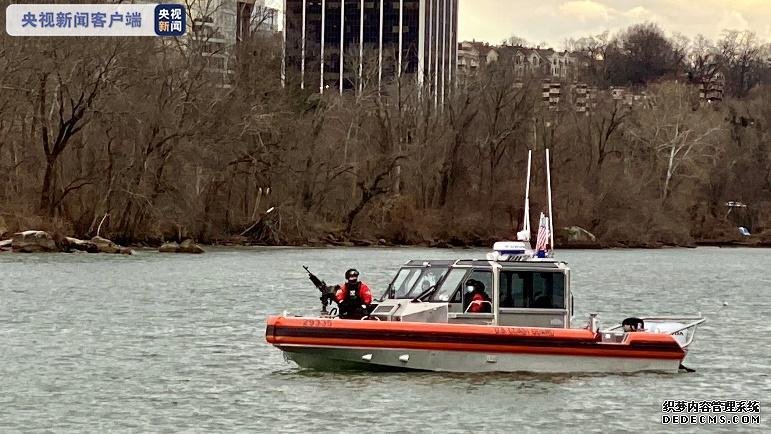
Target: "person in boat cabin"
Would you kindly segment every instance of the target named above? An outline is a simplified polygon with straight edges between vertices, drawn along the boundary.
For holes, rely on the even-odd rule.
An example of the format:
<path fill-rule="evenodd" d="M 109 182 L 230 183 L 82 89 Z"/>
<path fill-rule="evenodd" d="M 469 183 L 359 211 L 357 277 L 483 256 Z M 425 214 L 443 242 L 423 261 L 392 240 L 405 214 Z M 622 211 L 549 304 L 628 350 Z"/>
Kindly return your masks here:
<path fill-rule="evenodd" d="M 492 313 L 492 306 L 490 302 L 490 298 L 485 291 L 484 283 L 474 279 L 469 279 L 466 283 L 466 294 L 464 298 L 465 302 L 464 307 L 464 312 L 475 313 Z"/>
<path fill-rule="evenodd" d="M 428 271 L 426 275 L 423 278 L 421 282 L 420 289 L 421 293 L 426 291 L 433 286 L 437 284 L 438 279 L 436 275 L 432 272 Z"/>
<path fill-rule="evenodd" d="M 359 272 L 355 269 L 349 269 L 345 274 L 346 282 L 335 292 L 335 298 L 339 306 L 339 317 L 343 319 L 360 319 L 368 314 L 368 308 L 372 301 L 372 296 L 370 288 L 364 283 L 359 281 Z"/>

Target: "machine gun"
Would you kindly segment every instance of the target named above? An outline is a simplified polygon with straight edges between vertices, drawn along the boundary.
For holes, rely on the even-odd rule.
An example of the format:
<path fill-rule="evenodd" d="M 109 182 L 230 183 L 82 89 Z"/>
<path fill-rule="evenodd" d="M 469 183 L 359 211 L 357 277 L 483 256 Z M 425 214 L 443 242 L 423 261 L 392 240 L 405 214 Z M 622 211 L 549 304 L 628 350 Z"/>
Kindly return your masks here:
<path fill-rule="evenodd" d="M 336 302 L 335 296 L 335 292 L 340 286 L 329 286 L 315 275 L 311 272 L 307 266 L 302 266 L 309 275 L 309 279 L 314 285 L 322 294 L 320 298 L 322 304 L 322 308 L 321 315 L 329 315 L 327 308 L 331 302 Z"/>

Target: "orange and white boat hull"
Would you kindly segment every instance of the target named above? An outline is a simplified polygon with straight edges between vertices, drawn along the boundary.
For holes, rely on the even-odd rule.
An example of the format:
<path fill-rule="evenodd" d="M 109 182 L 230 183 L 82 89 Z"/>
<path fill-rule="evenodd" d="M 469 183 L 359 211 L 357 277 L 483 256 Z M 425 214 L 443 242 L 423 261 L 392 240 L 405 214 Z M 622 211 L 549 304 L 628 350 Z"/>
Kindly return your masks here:
<path fill-rule="evenodd" d="M 551 373 L 592 372 L 639 372 L 644 371 L 677 372 L 686 353 L 671 335 L 652 333 L 631 333 L 620 343 L 603 343 L 599 335 L 587 329 L 559 329 L 450 324 L 334 320 L 311 318 L 269 317 L 266 333 L 267 341 L 282 350 L 288 358 L 302 367 L 321 369 L 338 369 L 343 368 L 370 369 L 387 368 L 453 372 L 528 372 Z"/>

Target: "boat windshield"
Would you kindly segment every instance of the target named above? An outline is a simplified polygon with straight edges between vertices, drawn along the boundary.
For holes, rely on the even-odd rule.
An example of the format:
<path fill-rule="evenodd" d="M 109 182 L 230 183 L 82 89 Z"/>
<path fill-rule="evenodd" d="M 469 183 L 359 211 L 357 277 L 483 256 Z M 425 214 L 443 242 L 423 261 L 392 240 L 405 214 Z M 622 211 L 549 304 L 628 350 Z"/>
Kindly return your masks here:
<path fill-rule="evenodd" d="M 391 285 L 391 293 L 395 299 L 411 299 L 416 297 L 431 287 L 437 284 L 448 271 L 450 267 L 424 267 L 422 268 L 402 268 Z"/>
<path fill-rule="evenodd" d="M 462 268 L 455 268 L 450 271 L 441 285 L 431 298 L 431 301 L 438 302 L 449 302 L 463 278 L 468 271 L 468 269 Z"/>

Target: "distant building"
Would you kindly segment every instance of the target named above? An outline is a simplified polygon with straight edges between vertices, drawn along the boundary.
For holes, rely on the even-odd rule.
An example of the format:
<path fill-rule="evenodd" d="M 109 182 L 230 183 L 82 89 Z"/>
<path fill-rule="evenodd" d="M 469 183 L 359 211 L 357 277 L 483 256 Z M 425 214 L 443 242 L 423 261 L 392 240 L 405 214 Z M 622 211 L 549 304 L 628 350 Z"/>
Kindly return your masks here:
<path fill-rule="evenodd" d="M 418 84 L 429 88 L 437 98 L 443 97 L 448 86 L 455 79 L 457 47 L 458 0 L 285 0 L 286 7 L 284 78 L 286 83 L 303 87 L 317 87 L 322 94 L 331 88 L 342 93 L 344 89 L 361 88 L 367 83 L 381 84 L 385 79 L 401 77 L 406 74 L 417 78 Z"/>
<path fill-rule="evenodd" d="M 257 32 L 278 32 L 278 25 L 279 11 L 265 5 L 265 0 L 193 0 L 190 4 L 190 14 L 194 32 L 205 29 L 206 35 L 231 46 Z"/>
<path fill-rule="evenodd" d="M 194 0 L 189 4 L 190 10 L 191 24 L 188 31 L 192 49 L 196 50 L 200 49 L 202 56 L 206 58 L 206 72 L 210 73 L 224 87 L 229 87 L 232 77 L 233 49 L 237 44 L 246 40 L 255 34 L 260 32 L 273 33 L 278 32 L 278 22 L 279 14 L 277 10 L 266 6 L 264 0 Z"/>
<path fill-rule="evenodd" d="M 457 53 L 458 74 L 473 74 L 481 67 L 498 62 L 500 55 L 497 48 L 486 43 L 473 41 L 466 41 L 459 43 Z"/>
<path fill-rule="evenodd" d="M 502 47 L 502 49 L 508 49 L 512 51 L 512 60 L 516 75 L 520 77 L 531 76 L 543 76 L 562 79 L 571 79 L 575 77 L 578 67 L 578 58 L 574 55 L 566 51 L 560 52 L 554 50 L 550 48 L 545 49 L 539 48 L 530 48 L 518 46 L 512 47 Z"/>
<path fill-rule="evenodd" d="M 516 76 L 522 78 L 530 76 L 563 80 L 575 80 L 578 76 L 579 70 L 588 68 L 588 60 L 579 54 L 566 51 L 556 51 L 550 48 L 531 48 L 520 46 L 492 46 L 482 42 L 470 41 L 464 41 L 459 44 L 458 51 L 458 64 L 459 72 L 472 72 L 483 66 L 502 61 L 513 68 Z"/>
<path fill-rule="evenodd" d="M 702 77 L 699 84 L 700 97 L 701 103 L 714 104 L 722 102 L 726 82 L 724 74 L 720 71 L 718 71 L 708 77 Z"/>

